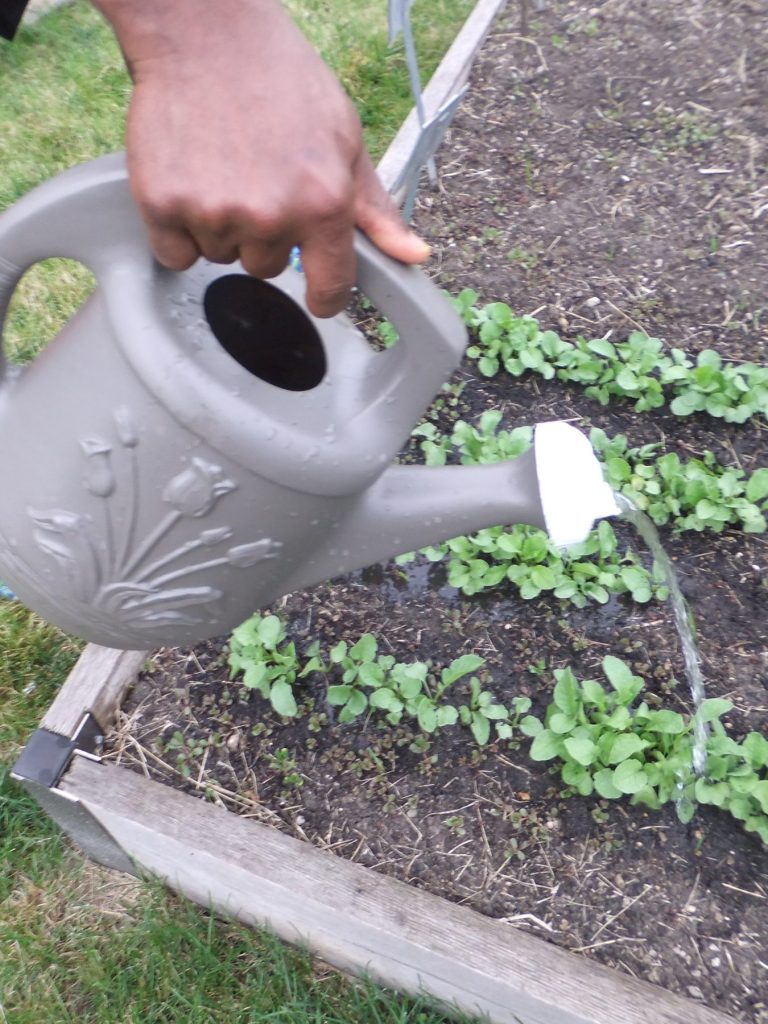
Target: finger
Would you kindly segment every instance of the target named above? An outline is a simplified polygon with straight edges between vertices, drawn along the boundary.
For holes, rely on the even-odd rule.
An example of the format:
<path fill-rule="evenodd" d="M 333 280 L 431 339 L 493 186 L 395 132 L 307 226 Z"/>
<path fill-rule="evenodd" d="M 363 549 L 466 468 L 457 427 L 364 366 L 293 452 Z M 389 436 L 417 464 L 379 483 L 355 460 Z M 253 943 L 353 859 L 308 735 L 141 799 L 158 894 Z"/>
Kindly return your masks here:
<path fill-rule="evenodd" d="M 301 242 L 302 263 L 307 283 L 306 301 L 310 312 L 319 317 L 330 317 L 341 311 L 349 302 L 356 275 L 356 260 L 354 252 L 354 230 L 352 224 L 337 221 L 325 222 Z"/>
<path fill-rule="evenodd" d="M 388 255 L 405 263 L 421 263 L 427 259 L 431 250 L 427 243 L 408 227 L 403 221 L 393 201 L 380 182 L 368 153 L 363 150 L 356 167 L 356 191 L 355 214 L 356 224 L 378 248 Z"/>
<path fill-rule="evenodd" d="M 231 237 L 196 227 L 192 231 L 194 240 L 202 255 L 212 263 L 229 264 L 235 262 L 239 255 L 239 247 Z"/>
<path fill-rule="evenodd" d="M 255 241 L 248 241 L 240 245 L 239 256 L 244 269 L 253 276 L 264 279 L 276 277 L 285 269 L 289 262 L 292 245 L 287 242 Z"/>
<path fill-rule="evenodd" d="M 199 257 L 200 251 L 194 239 L 186 230 L 179 228 L 173 228 L 152 223 L 148 223 L 147 228 L 150 244 L 159 263 L 171 270 L 180 271 L 189 268 Z"/>

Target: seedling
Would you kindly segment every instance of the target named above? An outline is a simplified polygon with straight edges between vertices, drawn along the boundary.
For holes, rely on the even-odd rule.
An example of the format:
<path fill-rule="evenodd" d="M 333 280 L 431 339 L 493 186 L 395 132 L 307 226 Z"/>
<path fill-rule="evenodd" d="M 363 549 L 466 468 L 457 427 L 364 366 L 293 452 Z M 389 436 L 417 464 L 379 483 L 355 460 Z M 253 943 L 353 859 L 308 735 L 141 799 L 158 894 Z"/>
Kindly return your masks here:
<path fill-rule="evenodd" d="M 244 684 L 247 688 L 256 689 L 269 702 L 277 713 L 285 717 L 294 717 L 298 711 L 292 685 L 296 679 L 299 665 L 294 642 L 286 641 L 285 626 L 277 616 L 271 615 L 263 617 L 257 614 L 251 617 L 232 632 L 228 662 L 233 679 L 242 671 Z"/>

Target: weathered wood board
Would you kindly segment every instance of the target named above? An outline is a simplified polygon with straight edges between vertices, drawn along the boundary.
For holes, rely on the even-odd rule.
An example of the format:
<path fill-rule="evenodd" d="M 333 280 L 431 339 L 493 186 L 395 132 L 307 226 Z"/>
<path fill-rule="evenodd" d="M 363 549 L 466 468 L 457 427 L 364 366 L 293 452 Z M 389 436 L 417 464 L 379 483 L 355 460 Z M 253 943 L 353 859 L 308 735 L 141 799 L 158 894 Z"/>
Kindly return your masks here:
<path fill-rule="evenodd" d="M 733 1024 L 731 1018 L 572 954 L 515 928 L 315 848 L 275 830 L 125 770 L 76 755 L 59 789 L 80 803 L 140 868 L 198 903 L 251 924 L 265 926 L 289 942 L 303 944 L 335 966 L 407 992 L 425 992 L 441 1002 L 469 1014 L 485 1015 L 496 1024 L 696 1024 Z"/>
<path fill-rule="evenodd" d="M 90 644 L 84 650 L 78 661 L 41 721 L 41 727 L 67 737 L 74 736 L 84 714 L 91 712 L 101 727 L 106 728 L 112 723 L 127 688 L 134 682 L 141 667 L 151 652 L 137 651 L 119 651 Z"/>
<path fill-rule="evenodd" d="M 475 7 L 427 85 L 422 97 L 425 117 L 430 120 L 447 100 L 458 92 L 466 82 L 475 56 L 491 28 L 494 20 L 506 4 L 507 0 L 479 0 Z M 386 188 L 391 191 L 402 170 L 408 163 L 418 140 L 421 128 L 417 111 L 414 107 L 404 122 L 379 163 L 377 169 L 378 176 Z"/>

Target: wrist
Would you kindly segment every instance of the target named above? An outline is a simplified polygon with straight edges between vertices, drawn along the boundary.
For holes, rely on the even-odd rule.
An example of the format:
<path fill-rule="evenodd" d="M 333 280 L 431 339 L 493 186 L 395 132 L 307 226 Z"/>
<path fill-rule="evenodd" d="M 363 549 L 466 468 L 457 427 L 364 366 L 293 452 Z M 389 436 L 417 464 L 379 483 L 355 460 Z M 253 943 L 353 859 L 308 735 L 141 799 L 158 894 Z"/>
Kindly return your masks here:
<path fill-rule="evenodd" d="M 109 22 L 131 67 L 137 63 L 162 57 L 171 57 L 180 53 L 189 56 L 198 48 L 201 56 L 210 53 L 219 38 L 233 40 L 238 32 L 266 34 L 270 25 L 288 18 L 279 0 L 198 0 L 92 0 L 93 5 Z"/>

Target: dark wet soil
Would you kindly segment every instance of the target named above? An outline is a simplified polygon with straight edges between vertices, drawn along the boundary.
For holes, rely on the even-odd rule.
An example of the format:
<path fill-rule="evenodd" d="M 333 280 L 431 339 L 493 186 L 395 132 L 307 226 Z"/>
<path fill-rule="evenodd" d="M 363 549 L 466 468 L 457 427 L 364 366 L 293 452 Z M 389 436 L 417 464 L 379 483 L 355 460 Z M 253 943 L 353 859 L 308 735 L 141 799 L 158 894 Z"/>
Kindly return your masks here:
<path fill-rule="evenodd" d="M 761 360 L 768 335 L 768 6 L 761 0 L 598 0 L 590 6 L 550 0 L 543 12 L 530 10 L 524 26 L 516 3 L 502 17 L 479 58 L 469 93 L 441 152 L 441 191 L 421 193 L 415 220 L 434 248 L 432 274 L 452 292 L 472 286 L 484 301 L 503 300 L 564 335 L 621 339 L 637 328 L 693 353 L 711 345 L 727 358 Z M 656 813 L 616 803 L 565 795 L 556 777 L 508 742 L 477 749 L 464 729 L 444 729 L 427 741 L 405 726 L 383 729 L 371 720 L 339 726 L 319 678 L 311 675 L 301 691 L 305 714 L 293 721 L 280 720 L 257 694 L 227 680 L 226 649 L 209 642 L 194 651 L 160 650 L 124 707 L 110 757 L 378 870 L 401 878 L 748 1022 L 768 1023 L 768 849 L 725 814 L 704 809 L 685 827 L 670 806 Z M 444 569 L 420 559 L 408 566 L 383 565 L 285 599 L 278 609 L 300 651 L 317 638 L 326 646 L 373 631 L 383 652 L 443 664 L 471 650 L 487 658 L 488 685 L 502 702 L 527 694 L 539 714 L 551 698 L 553 669 L 570 664 L 579 677 L 596 676 L 607 652 L 628 659 L 663 707 L 691 710 L 669 607 L 618 600 L 577 611 L 546 598 L 525 603 L 504 589 L 466 599 L 445 583 Z M 764 535 L 662 533 L 696 618 L 708 696 L 725 696 L 735 704 L 726 721 L 734 736 L 768 728 L 768 546 Z M 434 413 L 441 425 L 498 406 L 507 428 L 557 417 L 627 435 L 633 445 L 657 440 L 686 459 L 707 449 L 748 471 L 766 464 L 765 423 L 731 426 L 701 416 L 683 421 L 663 411 L 638 415 L 619 401 L 605 410 L 576 389 L 535 379 L 484 381 L 468 361 L 455 379 L 465 385 L 457 404 Z M 621 526 L 622 542 L 639 545 Z"/>

